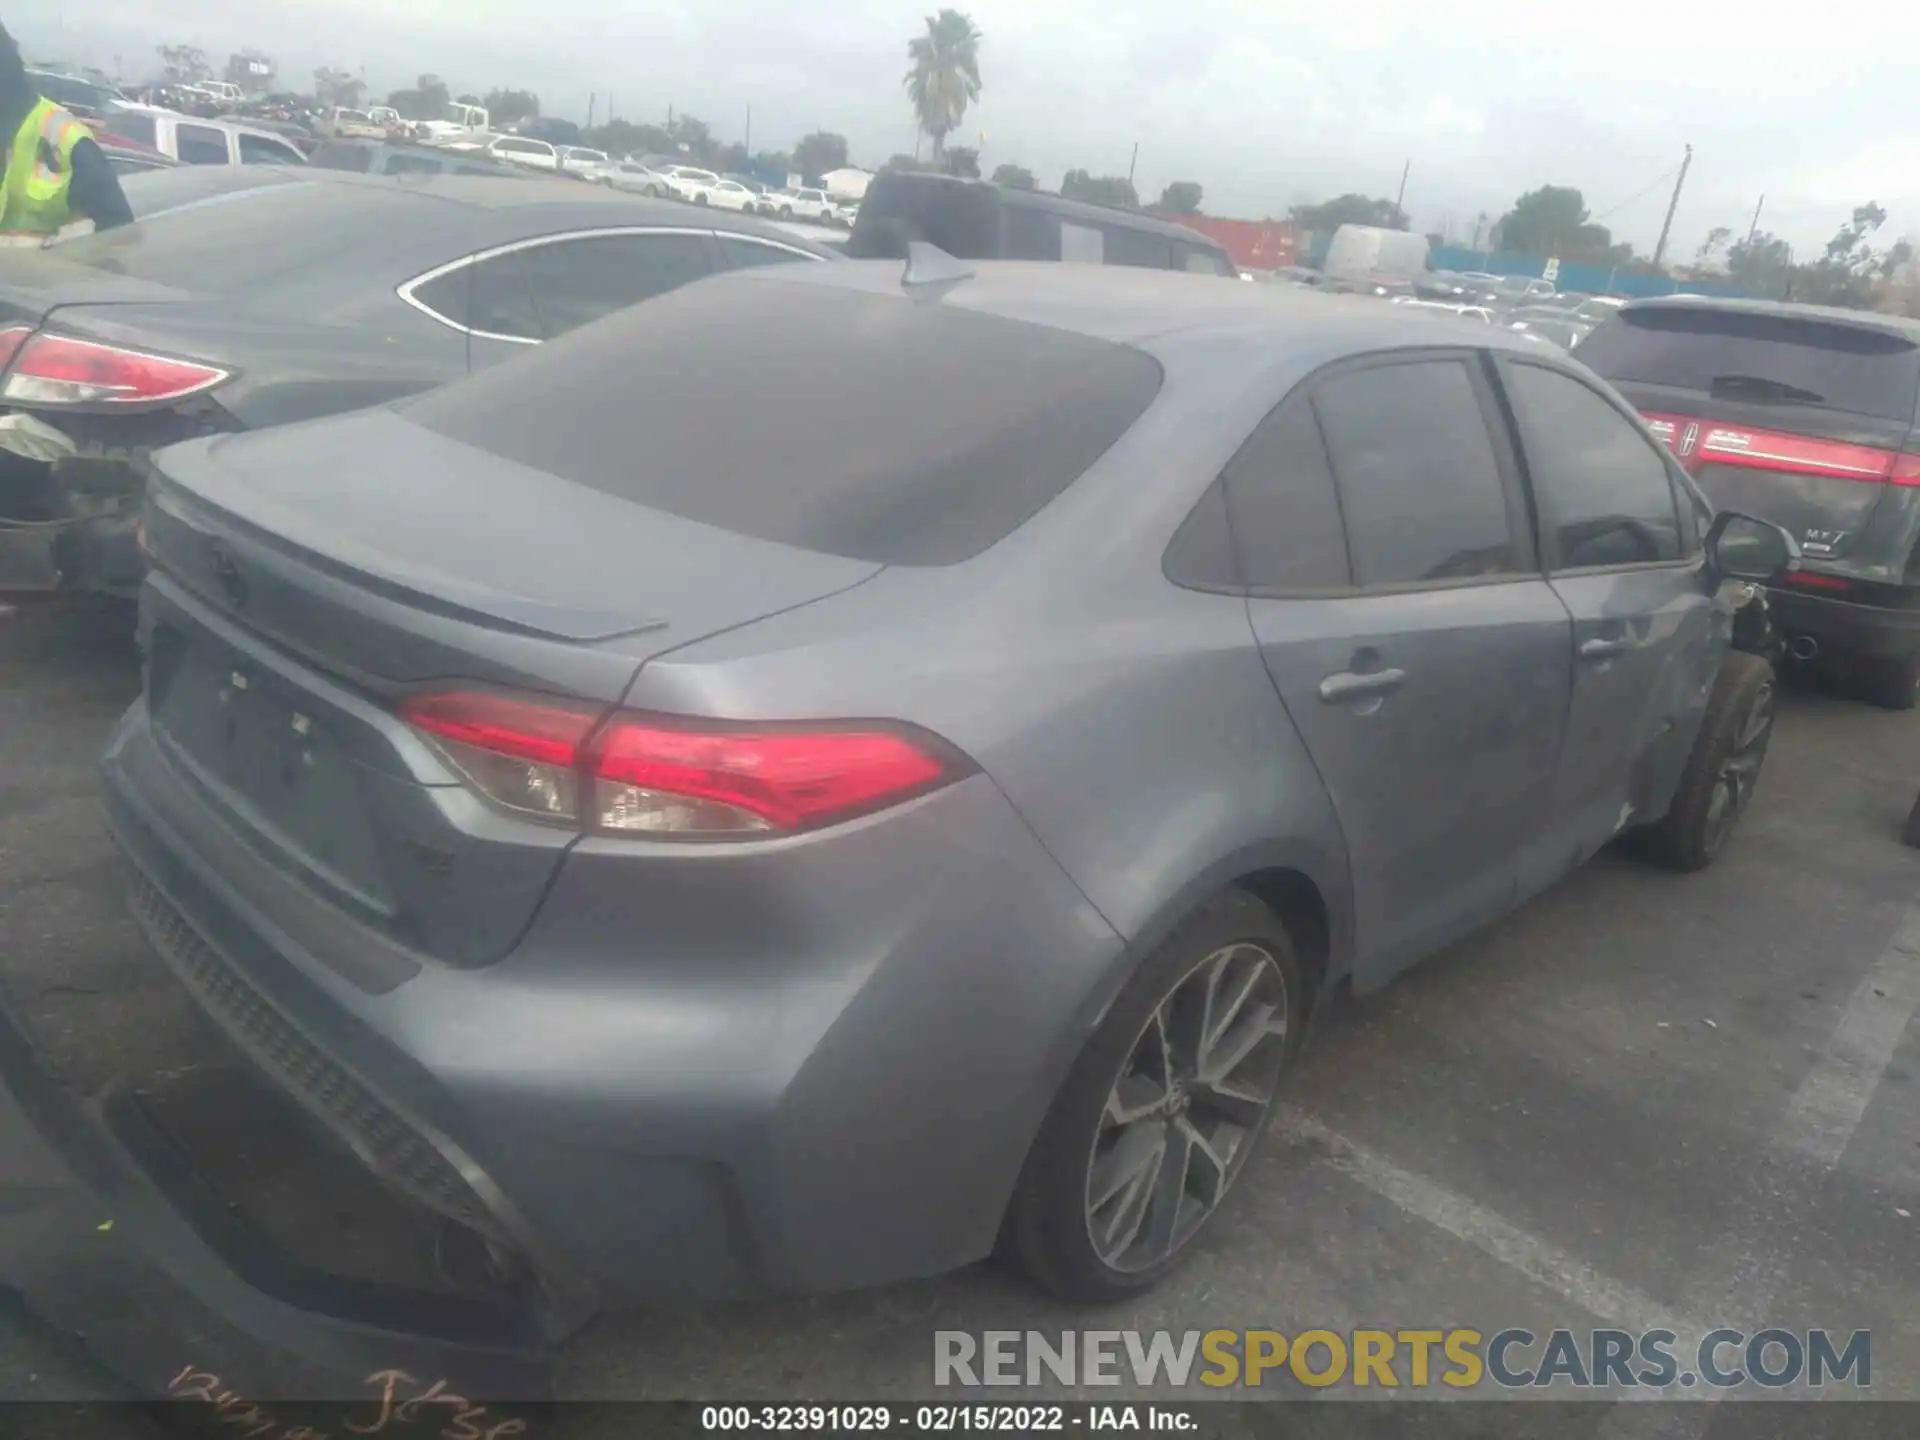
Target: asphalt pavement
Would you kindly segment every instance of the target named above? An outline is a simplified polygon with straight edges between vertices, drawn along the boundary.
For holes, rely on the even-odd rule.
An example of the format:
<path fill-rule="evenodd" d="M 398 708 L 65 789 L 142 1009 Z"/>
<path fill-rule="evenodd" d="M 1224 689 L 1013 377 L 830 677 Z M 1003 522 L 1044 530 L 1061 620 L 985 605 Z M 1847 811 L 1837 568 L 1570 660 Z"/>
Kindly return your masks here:
<path fill-rule="evenodd" d="M 1051 1304 L 994 1265 L 877 1292 L 610 1317 L 573 1339 L 560 1362 L 562 1393 L 580 1398 L 833 1399 L 926 1397 L 937 1330 L 1439 1328 L 1760 1327 L 1873 1331 L 1873 1397 L 1920 1399 L 1920 1099 L 1913 1015 L 1920 995 L 1920 856 L 1896 840 L 1920 784 L 1920 717 L 1872 710 L 1833 693 L 1789 691 L 1757 798 L 1720 865 L 1700 876 L 1674 876 L 1610 852 L 1518 914 L 1413 971 L 1381 995 L 1336 1006 L 1303 1058 L 1272 1139 L 1193 1261 L 1170 1285 L 1126 1305 L 1088 1313 Z M 133 1051 L 163 999 L 142 941 L 121 910 L 118 876 L 93 801 L 92 758 L 136 686 L 124 615 L 25 610 L 0 620 L 0 975 L 17 1007 L 51 1034 L 106 1034 Z M 114 1389 L 0 1301 L 0 1398 L 78 1399 Z M 1590 1411 L 1592 1434 L 1745 1435 L 1750 1407 L 1721 1404 Z"/>

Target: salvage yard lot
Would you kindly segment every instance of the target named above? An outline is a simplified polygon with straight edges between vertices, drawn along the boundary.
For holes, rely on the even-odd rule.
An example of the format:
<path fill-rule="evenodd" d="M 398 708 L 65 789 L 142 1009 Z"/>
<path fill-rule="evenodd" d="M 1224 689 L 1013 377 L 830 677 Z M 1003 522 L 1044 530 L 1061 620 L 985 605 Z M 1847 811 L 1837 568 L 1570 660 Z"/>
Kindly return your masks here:
<path fill-rule="evenodd" d="M 1920 994 L 1919 857 L 1895 839 L 1920 782 L 1920 719 L 1799 690 L 1788 694 L 1759 793 L 1718 868 L 1681 878 L 1609 854 L 1507 922 L 1417 969 L 1379 997 L 1337 1005 L 1304 1056 L 1274 1141 L 1242 1181 L 1230 1215 L 1170 1286 L 1129 1305 L 1090 1314 L 1060 1308 L 993 1267 L 868 1294 L 603 1319 L 568 1345 L 560 1366 L 562 1393 L 579 1397 L 878 1398 L 929 1394 L 935 1330 L 1431 1328 L 1722 1326 L 1874 1331 L 1874 1396 L 1920 1399 L 1920 1265 L 1919 1045 L 1908 1023 Z M 93 801 L 92 759 L 136 685 L 125 616 L 26 609 L 0 621 L 0 980 L 51 1050 L 84 1032 L 136 1054 L 166 993 L 119 901 L 119 876 Z M 92 1388 L 81 1370 L 0 1360 L 0 1398 L 51 1398 Z M 1702 1409 L 1691 1433 L 1741 1434 L 1739 1415 Z M 17 1317 L 0 1304 L 0 1355 L 18 1355 Z"/>

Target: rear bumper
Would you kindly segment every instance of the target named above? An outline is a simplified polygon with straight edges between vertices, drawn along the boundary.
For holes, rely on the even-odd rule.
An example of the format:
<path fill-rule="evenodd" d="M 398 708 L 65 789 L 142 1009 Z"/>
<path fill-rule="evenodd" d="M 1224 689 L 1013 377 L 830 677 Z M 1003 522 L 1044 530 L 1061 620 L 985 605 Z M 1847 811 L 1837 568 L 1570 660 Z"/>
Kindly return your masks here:
<path fill-rule="evenodd" d="M 439 1207 L 519 1252 L 566 1315 L 631 1301 L 853 1288 L 945 1271 L 987 1255 L 1033 1132 L 1095 1015 L 1121 945 L 986 777 L 976 776 L 897 811 L 846 827 L 827 844 L 793 841 L 744 857 L 709 851 L 635 868 L 625 844 L 583 841 L 563 863 L 529 931 L 508 959 L 480 971 L 423 963 L 414 977 L 376 994 L 356 986 L 315 950 L 351 937 L 300 923 L 313 898 L 291 904 L 279 871 L 182 840 L 207 826 L 136 704 L 111 741 L 101 768 L 111 830 L 140 873 L 135 907 L 176 978 L 272 1080 L 344 1137 L 389 1180 L 401 1169 L 416 1196 L 441 1186 Z"/>
<path fill-rule="evenodd" d="M 1815 640 L 1824 652 L 1837 656 L 1882 660 L 1904 660 L 1920 655 L 1920 611 L 1858 604 L 1801 591 L 1770 587 L 1767 592 L 1767 605 L 1776 628 L 1789 638 L 1804 637 Z"/>
<path fill-rule="evenodd" d="M 340 1285 L 267 1256 L 201 1193 L 129 1094 L 84 1101 L 43 1068 L 24 1029 L 0 1006 L 0 1280 L 52 1326 L 83 1340 L 90 1355 L 140 1391 L 165 1394 L 185 1370 L 203 1372 L 239 1394 L 281 1400 L 364 1401 L 379 1394 L 375 1373 L 398 1368 L 412 1375 L 446 1376 L 452 1389 L 496 1400 L 538 1402 L 549 1395 L 548 1340 L 537 1317 L 437 1305 L 411 1293 Z"/>

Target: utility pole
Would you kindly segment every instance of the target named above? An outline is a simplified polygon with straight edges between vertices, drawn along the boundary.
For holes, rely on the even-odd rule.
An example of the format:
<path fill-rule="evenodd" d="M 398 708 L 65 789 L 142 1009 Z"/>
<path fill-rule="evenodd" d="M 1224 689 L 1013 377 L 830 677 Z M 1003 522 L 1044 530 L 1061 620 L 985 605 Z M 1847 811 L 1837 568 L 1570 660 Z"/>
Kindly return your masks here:
<path fill-rule="evenodd" d="M 1751 246 L 1757 233 L 1757 226 L 1765 198 L 1763 193 L 1757 203 L 1747 238 L 1747 244 Z"/>
<path fill-rule="evenodd" d="M 1129 187 L 1133 184 L 1137 165 L 1139 142 L 1135 141 L 1133 145 L 1128 176 Z"/>
<path fill-rule="evenodd" d="M 746 114 L 743 147 L 751 156 L 751 131 L 752 111 L 750 103 L 746 108 Z"/>
<path fill-rule="evenodd" d="M 1668 241 L 1671 226 L 1685 179 L 1690 166 L 1692 151 L 1689 143 L 1685 148 L 1682 165 L 1673 190 L 1669 206 L 1652 261 L 1653 267 L 1656 271 L 1660 269 Z"/>
<path fill-rule="evenodd" d="M 1410 173 L 1410 156 L 1403 167 L 1403 172 L 1395 205 L 1397 211 L 1404 217 L 1404 199 L 1408 177 Z"/>
<path fill-rule="evenodd" d="M 594 128 L 594 123 L 596 103 L 596 93 L 590 92 L 586 126 L 584 128 L 589 131 Z"/>

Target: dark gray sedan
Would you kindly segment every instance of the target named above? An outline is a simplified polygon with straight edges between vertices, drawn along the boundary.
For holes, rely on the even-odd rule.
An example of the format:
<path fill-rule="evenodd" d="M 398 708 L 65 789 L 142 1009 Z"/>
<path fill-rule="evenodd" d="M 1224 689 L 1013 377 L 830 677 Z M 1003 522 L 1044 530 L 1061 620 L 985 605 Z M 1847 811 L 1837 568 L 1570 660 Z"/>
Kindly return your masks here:
<path fill-rule="evenodd" d="M 0 274 L 0 450 L 46 468 L 25 473 L 15 464 L 0 487 L 0 515 L 34 520 L 97 517 L 64 530 L 56 553 L 68 585 L 113 590 L 137 588 L 140 570 L 130 541 L 143 452 L 188 435 L 258 429 L 384 402 L 459 378 L 618 309 L 716 272 L 740 266 L 840 258 L 760 223 L 552 179 L 421 175 L 375 178 L 315 167 L 186 167 L 125 180 L 137 223 L 33 253 L 10 253 Z"/>
<path fill-rule="evenodd" d="M 690 285 L 429 396 L 273 434 L 195 440 L 160 454 L 146 522 L 148 683 L 103 760 L 110 823 L 136 869 L 136 907 L 167 966 L 264 1072 L 383 1177 L 545 1293 L 625 1302 L 666 1293 L 848 1288 L 932 1273 L 1005 1249 L 1060 1295 L 1109 1301 L 1154 1282 L 1180 1260 L 1246 1165 L 1319 998 L 1335 983 L 1366 990 L 1543 889 L 1624 831 L 1683 870 L 1710 863 L 1753 790 L 1772 727 L 1772 669 L 1728 638 L 1748 586 L 1724 580 L 1723 535 L 1743 526 L 1748 570 L 1793 564 L 1793 542 L 1765 523 L 1705 515 L 1685 477 L 1616 395 L 1583 368 L 1489 328 L 1357 300 L 1120 267 L 990 264 L 965 279 L 933 259 L 906 284 L 896 263 L 771 267 Z"/>

